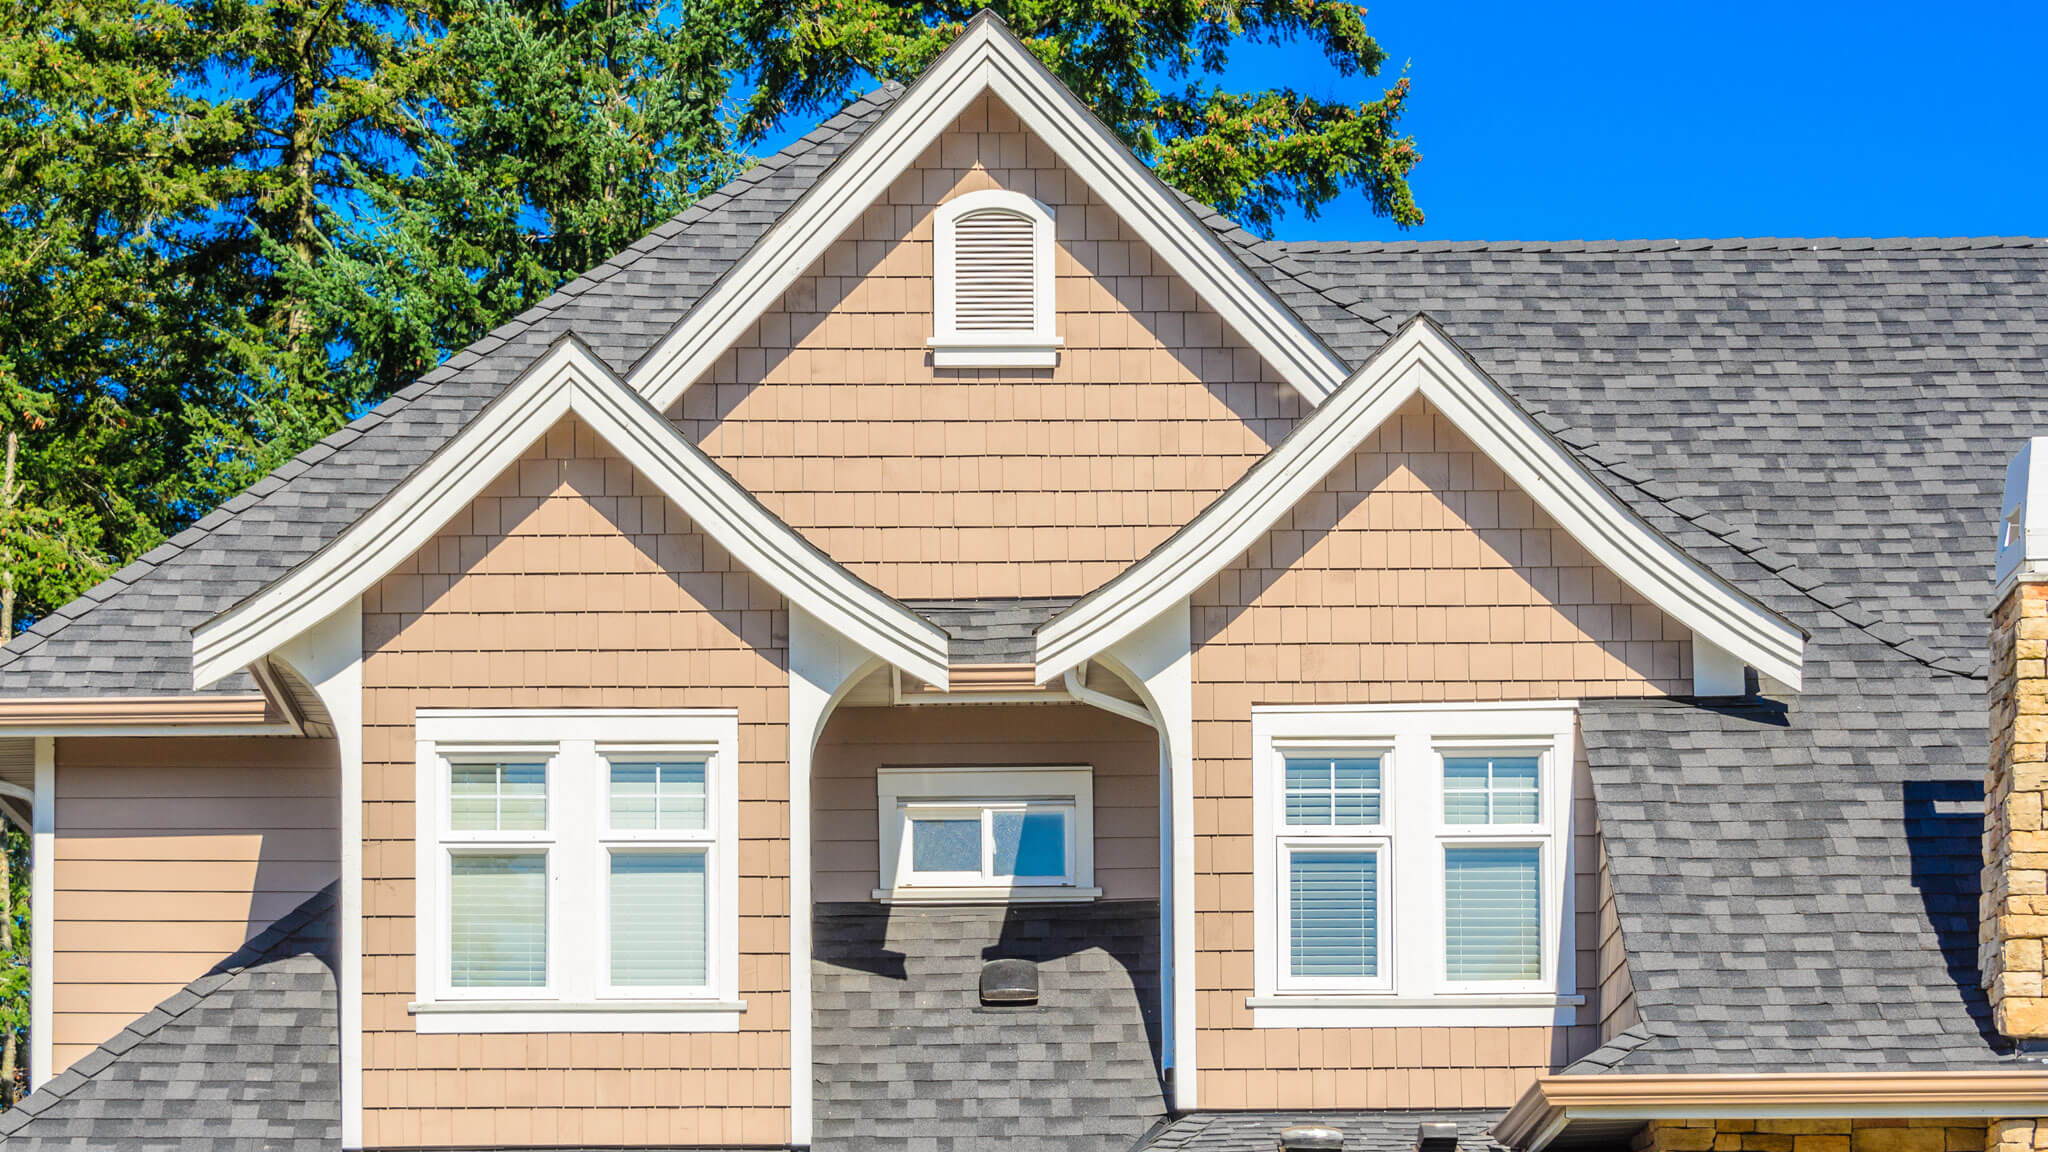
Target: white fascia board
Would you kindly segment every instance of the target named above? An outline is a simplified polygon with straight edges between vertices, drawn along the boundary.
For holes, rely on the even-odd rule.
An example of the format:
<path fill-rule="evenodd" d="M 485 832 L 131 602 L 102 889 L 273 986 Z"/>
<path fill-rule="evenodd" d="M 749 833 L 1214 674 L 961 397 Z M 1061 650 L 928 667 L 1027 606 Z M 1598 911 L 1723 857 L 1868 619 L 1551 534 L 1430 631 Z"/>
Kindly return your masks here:
<path fill-rule="evenodd" d="M 260 659 L 361 595 L 426 543 L 561 419 L 575 413 L 749 571 L 848 639 L 922 679 L 945 681 L 948 641 L 942 631 L 842 568 L 762 507 L 579 342 L 565 337 L 540 357 L 522 377 L 374 508 L 310 559 L 270 586 L 194 630 L 194 683 L 202 687 Z"/>
<path fill-rule="evenodd" d="M 1799 629 L 1741 593 L 1650 527 L 1584 468 L 1432 324 L 1419 317 L 1412 321 L 1242 479 L 1153 553 L 1049 622 L 1038 635 L 1036 676 L 1041 683 L 1102 652 L 1161 612 L 1186 599 L 1242 554 L 1412 397 L 1421 394 L 1612 574 L 1705 641 L 1795 690 L 1800 687 L 1804 637 Z"/>
<path fill-rule="evenodd" d="M 629 373 L 630 383 L 658 409 L 665 410 L 866 211 L 869 206 L 986 90 L 999 98 L 1212 308 L 1289 383 L 1313 402 L 1330 394 L 1346 376 L 1348 367 L 1052 75 L 1001 24 L 985 14 L 971 21 L 961 36 Z"/>

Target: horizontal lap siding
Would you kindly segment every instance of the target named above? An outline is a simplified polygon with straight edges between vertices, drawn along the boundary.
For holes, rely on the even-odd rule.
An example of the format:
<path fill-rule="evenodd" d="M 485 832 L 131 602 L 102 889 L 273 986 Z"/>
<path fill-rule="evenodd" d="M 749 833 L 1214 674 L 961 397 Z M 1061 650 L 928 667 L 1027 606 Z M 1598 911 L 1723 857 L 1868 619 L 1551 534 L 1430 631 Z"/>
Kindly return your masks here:
<path fill-rule="evenodd" d="M 262 737 L 169 739 L 68 738 L 58 741 L 55 814 L 52 1073 L 61 1070 L 240 948 L 243 943 L 338 876 L 338 754 L 333 741 Z"/>
<path fill-rule="evenodd" d="M 686 434 L 788 523 L 878 587 L 898 597 L 1078 595 L 1106 581 L 1190 519 L 1293 427 L 1307 407 L 1233 332 L 999 102 L 984 96 L 681 399 L 673 415 Z M 1056 214 L 1056 327 L 1064 342 L 1058 367 L 1047 370 L 936 370 L 925 343 L 933 334 L 933 210 L 946 199 L 988 187 L 1016 190 L 1048 204 Z"/>
<path fill-rule="evenodd" d="M 845 708 L 833 716 L 822 734 L 813 762 L 815 899 L 820 902 L 869 901 L 879 881 L 876 769 L 880 767 L 930 767 L 1090 765 L 1093 769 L 1096 884 L 1108 899 L 1158 898 L 1158 751 L 1153 731 L 1136 722 L 1082 705 L 928 705 L 912 708 Z"/>
<path fill-rule="evenodd" d="M 434 1146 L 778 1144 L 789 1138 L 786 699 L 786 606 L 573 418 L 564 422 L 410 561 L 365 597 L 365 1136 L 369 1145 Z M 419 707 L 734 707 L 740 712 L 740 995 L 748 1005 L 737 1034 L 416 1035 L 405 1005 L 414 998 L 414 711 Z"/>
<path fill-rule="evenodd" d="M 1583 764 L 1577 770 L 1574 859 L 1579 985 L 1590 1001 L 1573 1028 L 1254 1029 L 1245 1000 L 1253 991 L 1251 707 L 1256 704 L 1415 702 L 1568 698 L 1669 693 L 1689 689 L 1689 634 L 1601 569 L 1445 419 L 1419 400 L 1408 405 L 1238 561 L 1193 597 L 1197 1002 L 1201 1102 L 1207 1107 L 1500 1107 L 1510 1104 L 1535 1075 L 1553 1070 L 1598 1044 L 1599 927 L 1598 836 Z"/>

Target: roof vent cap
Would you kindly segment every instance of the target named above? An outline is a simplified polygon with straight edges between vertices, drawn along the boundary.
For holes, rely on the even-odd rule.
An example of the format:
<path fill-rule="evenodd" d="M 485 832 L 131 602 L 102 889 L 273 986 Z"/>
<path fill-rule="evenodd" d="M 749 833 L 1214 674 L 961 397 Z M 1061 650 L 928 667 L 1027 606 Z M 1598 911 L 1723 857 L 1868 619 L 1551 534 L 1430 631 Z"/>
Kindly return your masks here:
<path fill-rule="evenodd" d="M 1008 1006 L 1037 1004 L 1039 997 L 1039 978 L 1036 964 L 1028 959 L 994 959 L 985 963 L 980 978 L 980 996 L 982 1004 Z"/>
<path fill-rule="evenodd" d="M 1278 1148 L 1283 1152 L 1343 1152 L 1343 1135 L 1341 1131 L 1327 1125 L 1310 1123 L 1289 1126 L 1281 1130 L 1278 1139 Z"/>
<path fill-rule="evenodd" d="M 1459 1128 L 1454 1122 L 1424 1122 L 1419 1125 L 1416 1146 L 1417 1152 L 1453 1152 L 1457 1147 L 1459 1139 Z"/>

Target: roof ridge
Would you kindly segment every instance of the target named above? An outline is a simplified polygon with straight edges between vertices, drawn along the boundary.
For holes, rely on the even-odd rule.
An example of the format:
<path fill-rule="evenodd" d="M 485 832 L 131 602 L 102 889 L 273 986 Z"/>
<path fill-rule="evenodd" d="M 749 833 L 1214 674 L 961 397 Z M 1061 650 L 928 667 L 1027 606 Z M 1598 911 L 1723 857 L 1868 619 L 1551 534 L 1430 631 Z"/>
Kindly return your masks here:
<path fill-rule="evenodd" d="M 2048 237 L 2016 236 L 1775 237 L 1671 238 L 1524 241 L 1518 240 L 1265 241 L 1291 253 L 1358 254 L 1445 252 L 1611 253 L 1861 251 L 1886 252 L 2048 248 Z"/>
<path fill-rule="evenodd" d="M 543 299 L 469 343 L 371 409 L 285 461 L 147 553 L 133 559 L 0 646 L 0 670 L 54 636 L 110 595 L 135 583 L 202 542 L 244 512 L 259 505 L 285 483 L 435 391 L 488 352 L 527 331 L 592 289 L 650 254 L 687 227 L 734 199 L 734 189 L 750 188 L 795 160 L 810 154 L 856 121 L 893 102 L 897 94 L 884 85 L 859 97 L 780 150 L 755 161 L 733 179 L 702 196 L 604 262 L 572 278 Z"/>

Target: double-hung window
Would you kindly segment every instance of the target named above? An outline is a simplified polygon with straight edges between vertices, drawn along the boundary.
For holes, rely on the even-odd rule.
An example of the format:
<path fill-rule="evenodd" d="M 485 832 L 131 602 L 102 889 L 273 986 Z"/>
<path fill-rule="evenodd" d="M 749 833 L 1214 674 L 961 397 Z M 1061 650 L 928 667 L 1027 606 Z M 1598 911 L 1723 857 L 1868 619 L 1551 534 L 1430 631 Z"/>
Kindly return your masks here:
<path fill-rule="evenodd" d="M 1392 707 L 1370 706 L 1268 707 L 1254 708 L 1255 820 L 1259 835 L 1254 858 L 1254 1024 L 1266 1026 L 1571 1023 L 1576 1004 L 1569 852 L 1574 740 L 1571 705 Z"/>
<path fill-rule="evenodd" d="M 737 999 L 737 716 L 729 710 L 422 710 L 417 716 L 417 1029 L 422 1032 L 723 1031 L 735 1029 L 743 1006 Z"/>

